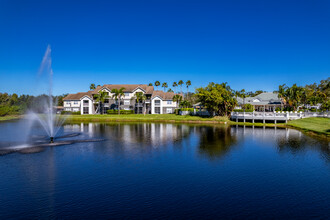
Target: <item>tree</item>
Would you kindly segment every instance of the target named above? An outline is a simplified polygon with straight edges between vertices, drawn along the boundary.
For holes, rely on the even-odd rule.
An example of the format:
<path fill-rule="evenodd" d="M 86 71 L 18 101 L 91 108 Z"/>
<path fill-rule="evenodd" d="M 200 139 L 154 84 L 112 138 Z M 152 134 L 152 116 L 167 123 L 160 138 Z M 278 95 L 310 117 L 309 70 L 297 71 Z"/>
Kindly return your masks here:
<path fill-rule="evenodd" d="M 172 88 L 168 89 L 167 93 L 168 92 L 175 92 L 171 89 Z"/>
<path fill-rule="evenodd" d="M 189 79 L 186 83 L 187 91 L 187 98 L 189 98 L 189 86 L 191 86 L 191 82 Z"/>
<path fill-rule="evenodd" d="M 98 108 L 100 112 L 100 114 L 103 114 L 104 112 L 103 108 L 103 104 L 105 100 L 105 99 L 109 98 L 108 93 L 103 91 L 99 91 L 98 94 L 95 95 L 96 99 L 96 102 L 98 102 Z"/>
<path fill-rule="evenodd" d="M 175 102 L 176 102 L 176 107 L 177 109 L 178 105 L 182 100 L 182 96 L 177 94 L 173 96 L 172 100 Z"/>
<path fill-rule="evenodd" d="M 176 91 L 176 87 L 179 85 L 175 82 L 174 81 L 172 85 L 175 90 L 175 95 L 177 92 Z"/>
<path fill-rule="evenodd" d="M 136 92 L 134 96 L 134 97 L 131 98 L 136 100 L 136 103 L 138 103 L 142 102 L 144 111 L 144 116 L 145 114 L 145 109 L 146 111 L 145 104 L 145 100 L 147 99 L 145 95 L 141 92 Z"/>
<path fill-rule="evenodd" d="M 121 87 L 123 88 L 117 89 L 113 89 L 112 88 L 111 93 L 113 93 L 112 99 L 113 98 L 114 98 L 118 104 L 118 114 L 120 114 L 120 107 L 121 97 L 124 96 L 124 89 L 126 88 Z"/>
<path fill-rule="evenodd" d="M 168 85 L 165 81 L 162 85 L 163 89 L 164 87 L 164 91 L 165 93 L 165 89 L 169 86 Z"/>
<path fill-rule="evenodd" d="M 301 102 L 301 100 L 303 88 L 299 86 L 296 85 L 298 84 L 293 84 L 293 86 L 288 88 L 286 91 L 286 96 L 289 101 L 288 101 L 290 106 L 292 106 L 295 111 L 296 111 L 298 107 Z"/>
<path fill-rule="evenodd" d="M 181 102 L 180 103 L 180 107 L 187 108 L 191 107 L 191 103 L 189 101 L 185 100 Z"/>
<path fill-rule="evenodd" d="M 210 114 L 214 116 L 216 115 L 223 116 L 230 116 L 230 115 L 237 103 L 237 101 L 234 97 L 235 95 L 233 91 L 227 84 L 228 83 L 217 84 L 212 82 L 206 87 L 201 87 L 196 89 L 196 91 L 195 95 L 198 99 L 201 104 L 206 107 Z"/>
<path fill-rule="evenodd" d="M 149 83 L 148 86 L 153 86 L 153 84 L 151 83 Z"/>
<path fill-rule="evenodd" d="M 157 80 L 154 84 L 158 90 L 158 86 L 160 86 L 160 82 L 158 81 Z"/>
<path fill-rule="evenodd" d="M 92 90 L 96 89 L 96 87 L 94 83 L 93 82 L 90 86 L 90 90 Z"/>
<path fill-rule="evenodd" d="M 181 95 L 183 98 L 182 86 L 184 83 L 181 79 L 178 83 L 179 86 L 180 84 L 181 90 Z"/>
<path fill-rule="evenodd" d="M 245 99 L 247 96 L 246 91 L 245 93 L 245 89 L 242 89 L 240 92 L 240 97 L 243 98 L 243 107 L 245 113 Z"/>
<path fill-rule="evenodd" d="M 283 103 L 286 103 L 286 93 L 287 87 L 284 83 L 283 85 L 279 85 L 278 92 L 277 90 L 278 96 L 278 98 L 282 99 L 281 100 L 281 111 L 283 108 Z"/>

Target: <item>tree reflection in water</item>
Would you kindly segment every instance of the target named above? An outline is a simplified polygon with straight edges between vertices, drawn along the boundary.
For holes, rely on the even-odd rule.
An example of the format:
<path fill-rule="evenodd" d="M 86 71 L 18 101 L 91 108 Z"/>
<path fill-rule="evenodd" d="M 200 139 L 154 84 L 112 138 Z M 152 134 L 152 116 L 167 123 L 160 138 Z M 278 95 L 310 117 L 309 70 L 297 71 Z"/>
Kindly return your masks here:
<path fill-rule="evenodd" d="M 198 152 L 202 155 L 207 157 L 211 159 L 221 158 L 222 157 L 229 153 L 233 146 L 237 145 L 237 138 L 236 136 L 232 134 L 230 126 L 206 126 L 204 127 L 199 127 L 200 140 L 199 145 Z"/>
<path fill-rule="evenodd" d="M 277 138 L 277 143 L 278 151 L 281 153 L 285 153 L 289 152 L 292 154 L 297 154 L 305 152 L 308 150 L 311 150 L 319 152 L 322 158 L 323 158 L 328 162 L 330 162 L 330 144 L 328 140 L 327 142 L 327 139 L 316 137 L 310 137 L 306 135 L 303 135 L 300 131 L 291 129 L 286 129 L 282 131 L 285 132 L 284 135 L 279 135 Z"/>
<path fill-rule="evenodd" d="M 139 153 L 147 154 L 156 151 L 162 151 L 174 147 L 177 149 L 182 149 L 186 147 L 192 148 L 196 147 L 197 154 L 208 158 L 212 160 L 224 157 L 227 154 L 236 146 L 240 146 L 239 142 L 246 143 L 243 141 L 249 139 L 265 145 L 274 145 L 277 149 L 279 153 L 299 154 L 311 150 L 319 152 L 322 158 L 330 163 L 330 154 L 329 141 L 308 136 L 297 130 L 276 128 L 238 126 L 210 125 L 177 124 L 155 123 L 126 123 L 83 123 L 76 125 L 66 125 L 69 131 L 79 131 L 89 133 L 91 137 L 104 138 L 108 141 L 101 143 L 95 143 L 94 150 L 98 152 L 112 154 L 114 153 L 132 155 Z"/>

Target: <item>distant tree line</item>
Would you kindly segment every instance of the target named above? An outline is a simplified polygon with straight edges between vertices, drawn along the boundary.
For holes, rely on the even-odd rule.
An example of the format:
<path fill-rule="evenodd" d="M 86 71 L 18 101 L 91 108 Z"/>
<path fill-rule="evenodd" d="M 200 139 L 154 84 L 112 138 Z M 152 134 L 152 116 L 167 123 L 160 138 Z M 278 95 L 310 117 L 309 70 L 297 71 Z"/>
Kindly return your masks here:
<path fill-rule="evenodd" d="M 18 96 L 17 94 L 0 93 L 0 116 L 11 115 L 23 114 L 28 110 L 32 110 L 36 112 L 42 112 L 42 111 L 44 107 L 44 103 L 49 100 L 48 95 L 41 95 L 37 96 L 27 95 L 22 95 Z M 53 96 L 54 103 L 54 106 L 63 106 L 63 98 L 68 94 L 64 94 L 64 95 L 57 96 Z"/>
<path fill-rule="evenodd" d="M 291 87 L 284 84 L 279 86 L 277 91 L 273 91 L 279 94 L 278 95 L 283 101 L 283 105 L 290 106 L 293 110 L 297 110 L 300 105 L 303 108 L 305 108 L 308 106 L 315 106 L 321 103 L 321 110 L 330 110 L 330 77 L 325 80 L 321 80 L 319 84 L 316 83 L 308 85 L 302 86 L 298 86 L 297 84 L 293 84 Z"/>

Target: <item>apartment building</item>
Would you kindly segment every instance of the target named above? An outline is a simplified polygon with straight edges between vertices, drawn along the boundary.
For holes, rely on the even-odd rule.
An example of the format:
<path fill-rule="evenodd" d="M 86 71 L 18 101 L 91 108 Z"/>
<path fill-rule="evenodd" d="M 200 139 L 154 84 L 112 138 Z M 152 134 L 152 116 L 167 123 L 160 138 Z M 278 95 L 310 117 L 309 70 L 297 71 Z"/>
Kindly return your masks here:
<path fill-rule="evenodd" d="M 121 108 L 119 110 L 134 110 L 135 113 L 140 114 L 167 114 L 174 113 L 175 108 L 177 107 L 177 103 L 173 101 L 174 92 L 166 92 L 154 90 L 154 87 L 143 84 L 106 84 L 108 85 L 99 86 L 94 90 L 86 92 L 82 92 L 74 94 L 70 94 L 63 98 L 64 107 L 64 111 L 81 112 L 81 114 L 98 114 L 102 112 L 104 113 L 108 110 Z M 120 89 L 123 88 L 124 95 L 120 97 L 117 101 L 114 96 L 113 89 Z M 106 93 L 107 97 L 101 104 L 97 101 L 97 97 L 100 92 Z M 144 94 L 145 98 L 144 100 L 140 100 L 137 103 L 136 93 L 140 93 Z"/>

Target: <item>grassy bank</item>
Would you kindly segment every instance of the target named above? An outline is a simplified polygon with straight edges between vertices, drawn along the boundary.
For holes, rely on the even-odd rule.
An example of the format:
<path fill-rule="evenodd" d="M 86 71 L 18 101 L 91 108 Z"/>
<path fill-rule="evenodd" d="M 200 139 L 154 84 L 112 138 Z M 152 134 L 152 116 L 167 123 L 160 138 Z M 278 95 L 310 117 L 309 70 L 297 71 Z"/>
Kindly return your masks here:
<path fill-rule="evenodd" d="M 256 123 L 252 123 L 234 122 L 229 120 L 228 117 L 221 117 L 207 118 L 196 116 L 183 116 L 171 114 L 147 115 L 139 115 L 131 114 L 129 115 L 78 115 L 60 116 L 63 117 L 67 117 L 66 121 L 70 123 L 91 122 L 157 122 L 180 123 L 185 123 L 216 124 L 227 123 L 233 125 L 258 126 L 275 127 L 288 127 L 297 128 L 304 131 L 311 132 L 318 134 L 327 135 L 325 136 L 330 137 L 330 118 L 308 118 L 290 121 L 288 124 Z M 3 121 L 21 118 L 24 116 L 16 116 L 8 116 L 0 117 L 0 121 Z"/>
<path fill-rule="evenodd" d="M 22 118 L 22 115 L 5 115 L 7 116 L 2 116 L 0 117 L 0 121 L 6 121 L 16 119 Z"/>
<path fill-rule="evenodd" d="M 303 119 L 295 120 L 288 122 L 288 126 L 295 127 L 293 128 L 298 128 L 305 131 L 311 131 L 316 133 L 321 134 L 328 136 L 330 136 L 330 119 L 328 118 L 305 118 Z"/>
<path fill-rule="evenodd" d="M 72 115 L 68 116 L 67 121 L 70 122 L 120 122 L 118 121 L 127 122 L 172 122 L 177 123 L 181 122 L 182 123 L 222 123 L 229 122 L 229 119 L 227 117 L 223 117 L 205 118 L 197 116 L 183 116 L 171 114 L 147 115 L 139 115 L 131 114 L 129 115 Z"/>

